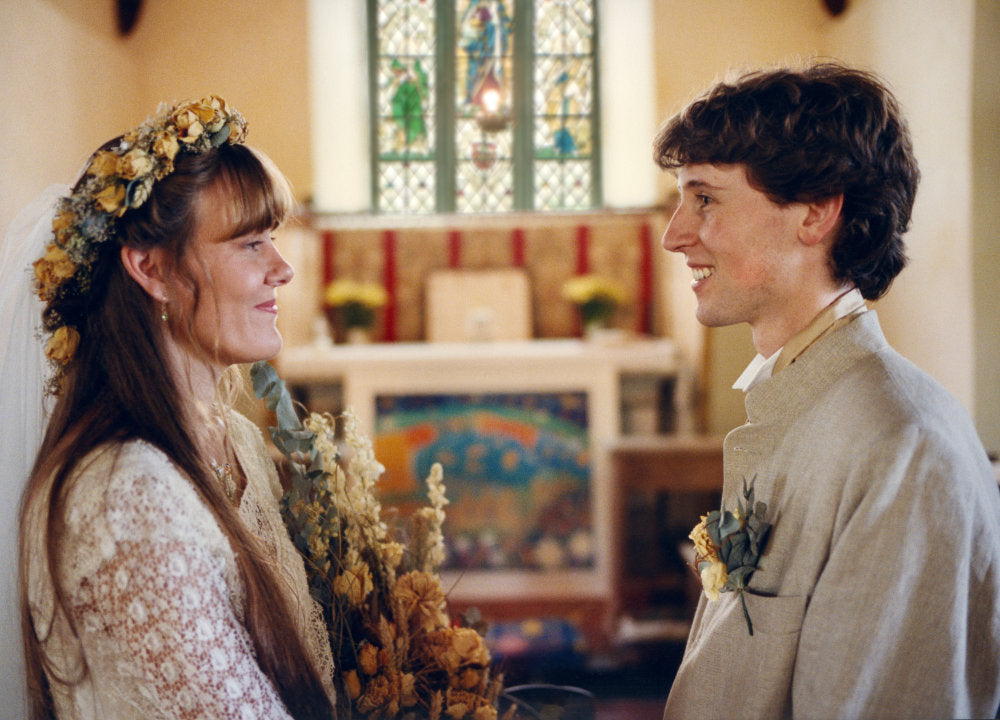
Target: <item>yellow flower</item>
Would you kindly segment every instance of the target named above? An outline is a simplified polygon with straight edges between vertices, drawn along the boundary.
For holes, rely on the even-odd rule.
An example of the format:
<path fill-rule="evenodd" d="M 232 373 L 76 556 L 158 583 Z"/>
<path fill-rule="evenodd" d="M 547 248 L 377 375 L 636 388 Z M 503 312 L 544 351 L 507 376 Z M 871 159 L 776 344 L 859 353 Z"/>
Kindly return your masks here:
<path fill-rule="evenodd" d="M 47 302 L 53 298 L 57 290 L 64 282 L 75 274 L 76 266 L 66 252 L 54 243 L 50 243 L 47 248 L 45 255 L 33 263 L 34 272 L 38 285 L 38 294 L 41 299 Z"/>
<path fill-rule="evenodd" d="M 355 568 L 346 570 L 338 575 L 334 581 L 334 592 L 338 595 L 345 597 L 351 605 L 360 606 L 368 595 L 374 588 L 372 577 L 367 564 L 362 563 Z"/>
<path fill-rule="evenodd" d="M 412 571 L 401 576 L 396 583 L 395 592 L 411 628 L 429 631 L 448 625 L 448 617 L 445 612 L 446 599 L 438 577 L 419 571 Z"/>
<path fill-rule="evenodd" d="M 361 682 L 356 670 L 349 670 L 343 674 L 344 681 L 344 685 L 346 688 L 350 699 L 355 700 L 361 695 Z"/>
<path fill-rule="evenodd" d="M 481 672 L 473 668 L 467 668 L 461 672 L 459 678 L 459 686 L 463 689 L 472 691 L 479 686 L 481 679 Z"/>
<path fill-rule="evenodd" d="M 481 705 L 473 714 L 473 720 L 497 720 L 497 709 L 488 705 Z"/>
<path fill-rule="evenodd" d="M 725 564 L 718 560 L 711 560 L 700 572 L 701 579 L 703 587 L 708 598 L 713 601 L 718 600 L 720 593 L 728 578 Z"/>
<path fill-rule="evenodd" d="M 578 305 L 595 301 L 605 301 L 612 304 L 619 304 L 624 302 L 626 298 L 625 294 L 621 287 L 611 279 L 596 275 L 589 274 L 575 277 L 565 282 L 562 288 L 562 293 L 565 298 Z"/>
<path fill-rule="evenodd" d="M 201 110 L 200 114 L 206 127 L 209 132 L 214 133 L 223 127 L 230 112 L 227 104 L 225 100 L 219 96 L 213 94 L 202 99 L 200 105 Z"/>
<path fill-rule="evenodd" d="M 365 307 L 374 308 L 382 307 L 387 301 L 388 297 L 386 291 L 381 285 L 374 283 L 361 283 L 348 279 L 342 279 L 331 282 L 327 287 L 324 296 L 324 302 L 329 307 L 337 307 L 353 303 L 359 304 Z"/>
<path fill-rule="evenodd" d="M 367 676 L 373 676 L 377 674 L 379 669 L 379 648 L 371 643 L 363 643 L 358 652 L 358 666 Z"/>
<path fill-rule="evenodd" d="M 406 549 L 404 545 L 398 542 L 385 542 L 380 545 L 381 557 L 386 566 L 391 570 L 395 570 L 401 564 Z"/>
<path fill-rule="evenodd" d="M 174 112 L 171 118 L 172 123 L 178 128 L 178 140 L 186 144 L 191 144 L 197 141 L 204 131 L 204 126 L 196 104 L 192 103 L 188 103 L 178 107 Z"/>
<path fill-rule="evenodd" d="M 59 242 L 65 245 L 72 233 L 75 223 L 76 216 L 72 211 L 66 210 L 62 210 L 57 214 L 53 220 L 53 230 Z"/>
<path fill-rule="evenodd" d="M 171 161 L 175 158 L 180 147 L 177 137 L 173 132 L 165 130 L 158 134 L 152 145 L 152 151 L 159 157 L 165 160 Z"/>
<path fill-rule="evenodd" d="M 475 630 L 471 628 L 456 628 L 452 642 L 452 646 L 458 654 L 464 664 L 488 665 L 490 659 L 490 654 L 482 636 Z"/>
<path fill-rule="evenodd" d="M 105 212 L 119 216 L 124 213 L 125 208 L 124 204 L 125 194 L 125 187 L 117 182 L 113 182 L 95 195 L 95 203 Z"/>
<path fill-rule="evenodd" d="M 134 148 L 119 158 L 117 169 L 119 175 L 126 180 L 131 180 L 145 175 L 149 173 L 152 167 L 152 160 L 148 154 L 143 150 L 139 148 Z"/>
<path fill-rule="evenodd" d="M 79 344 L 80 337 L 78 333 L 74 328 L 67 326 L 60 326 L 52 335 L 47 342 L 45 349 L 46 357 L 62 365 L 68 364 L 73 357 Z"/>
<path fill-rule="evenodd" d="M 697 558 L 717 558 L 717 550 L 710 540 L 707 530 L 707 515 L 702 515 L 701 520 L 693 529 L 689 535 L 689 539 L 694 543 Z"/>
<path fill-rule="evenodd" d="M 379 675 L 371 680 L 367 685 L 364 694 L 358 701 L 358 708 L 362 713 L 367 713 L 377 708 L 383 707 L 395 699 L 396 694 L 392 685 L 387 677 L 383 675 Z"/>
<path fill-rule="evenodd" d="M 100 178 L 102 178 L 115 175 L 118 171 L 118 156 L 111 151 L 105 150 L 96 154 L 90 164 L 87 170 L 87 174 Z"/>
<path fill-rule="evenodd" d="M 413 673 L 406 673 L 401 675 L 400 693 L 401 706 L 408 707 L 415 705 L 418 701 L 418 697 L 415 688 L 415 677 Z"/>

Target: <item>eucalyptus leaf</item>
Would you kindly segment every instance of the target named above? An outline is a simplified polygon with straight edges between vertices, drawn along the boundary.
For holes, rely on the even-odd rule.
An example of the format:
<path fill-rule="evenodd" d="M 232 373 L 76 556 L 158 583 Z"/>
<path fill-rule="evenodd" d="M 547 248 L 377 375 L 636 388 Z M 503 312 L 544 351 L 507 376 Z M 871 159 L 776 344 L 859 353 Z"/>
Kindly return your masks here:
<path fill-rule="evenodd" d="M 739 531 L 741 527 L 741 523 L 738 517 L 729 511 L 725 511 L 722 516 L 722 520 L 719 525 L 719 532 L 721 537 L 724 538 L 734 533 Z"/>

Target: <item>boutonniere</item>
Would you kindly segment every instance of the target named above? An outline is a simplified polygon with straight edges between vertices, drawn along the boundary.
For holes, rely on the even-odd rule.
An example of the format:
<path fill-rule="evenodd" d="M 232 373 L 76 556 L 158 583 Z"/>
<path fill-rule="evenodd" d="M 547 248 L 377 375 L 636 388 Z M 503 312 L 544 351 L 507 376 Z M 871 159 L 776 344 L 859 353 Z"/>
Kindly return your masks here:
<path fill-rule="evenodd" d="M 689 535 L 695 546 L 695 558 L 694 565 L 700 576 L 705 593 L 710 601 L 718 600 L 720 592 L 734 591 L 740 594 L 741 603 L 749 634 L 753 636 L 753 629 L 743 592 L 758 563 L 771 526 L 765 519 L 767 507 L 763 502 L 754 502 L 753 480 L 748 484 L 744 480 L 743 491 L 745 503 L 738 501 L 737 511 L 733 513 L 724 509 L 711 511 L 708 515 L 704 515 Z"/>

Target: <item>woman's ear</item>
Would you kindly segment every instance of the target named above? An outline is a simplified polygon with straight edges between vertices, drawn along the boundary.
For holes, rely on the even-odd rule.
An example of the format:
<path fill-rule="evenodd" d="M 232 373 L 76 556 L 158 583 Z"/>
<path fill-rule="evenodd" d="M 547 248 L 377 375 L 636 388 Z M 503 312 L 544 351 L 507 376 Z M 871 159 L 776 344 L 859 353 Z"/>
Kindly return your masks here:
<path fill-rule="evenodd" d="M 156 247 L 145 249 L 123 246 L 120 253 L 121 261 L 129 275 L 157 302 L 163 302 L 167 300 L 167 279 L 168 275 L 165 254 L 161 248 Z"/>
<path fill-rule="evenodd" d="M 807 212 L 799 228 L 799 240 L 807 245 L 814 245 L 822 241 L 827 237 L 831 237 L 840 219 L 844 198 L 842 193 L 834 196 L 820 200 L 806 203 Z"/>

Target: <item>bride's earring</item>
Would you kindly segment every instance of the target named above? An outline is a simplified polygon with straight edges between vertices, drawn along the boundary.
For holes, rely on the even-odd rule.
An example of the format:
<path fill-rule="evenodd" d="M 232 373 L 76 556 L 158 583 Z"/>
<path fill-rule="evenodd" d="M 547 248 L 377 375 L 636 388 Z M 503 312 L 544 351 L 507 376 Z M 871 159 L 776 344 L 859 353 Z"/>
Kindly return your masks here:
<path fill-rule="evenodd" d="M 160 318 L 162 322 L 167 323 L 169 319 L 167 302 L 165 298 L 161 300 L 161 311 Z"/>

